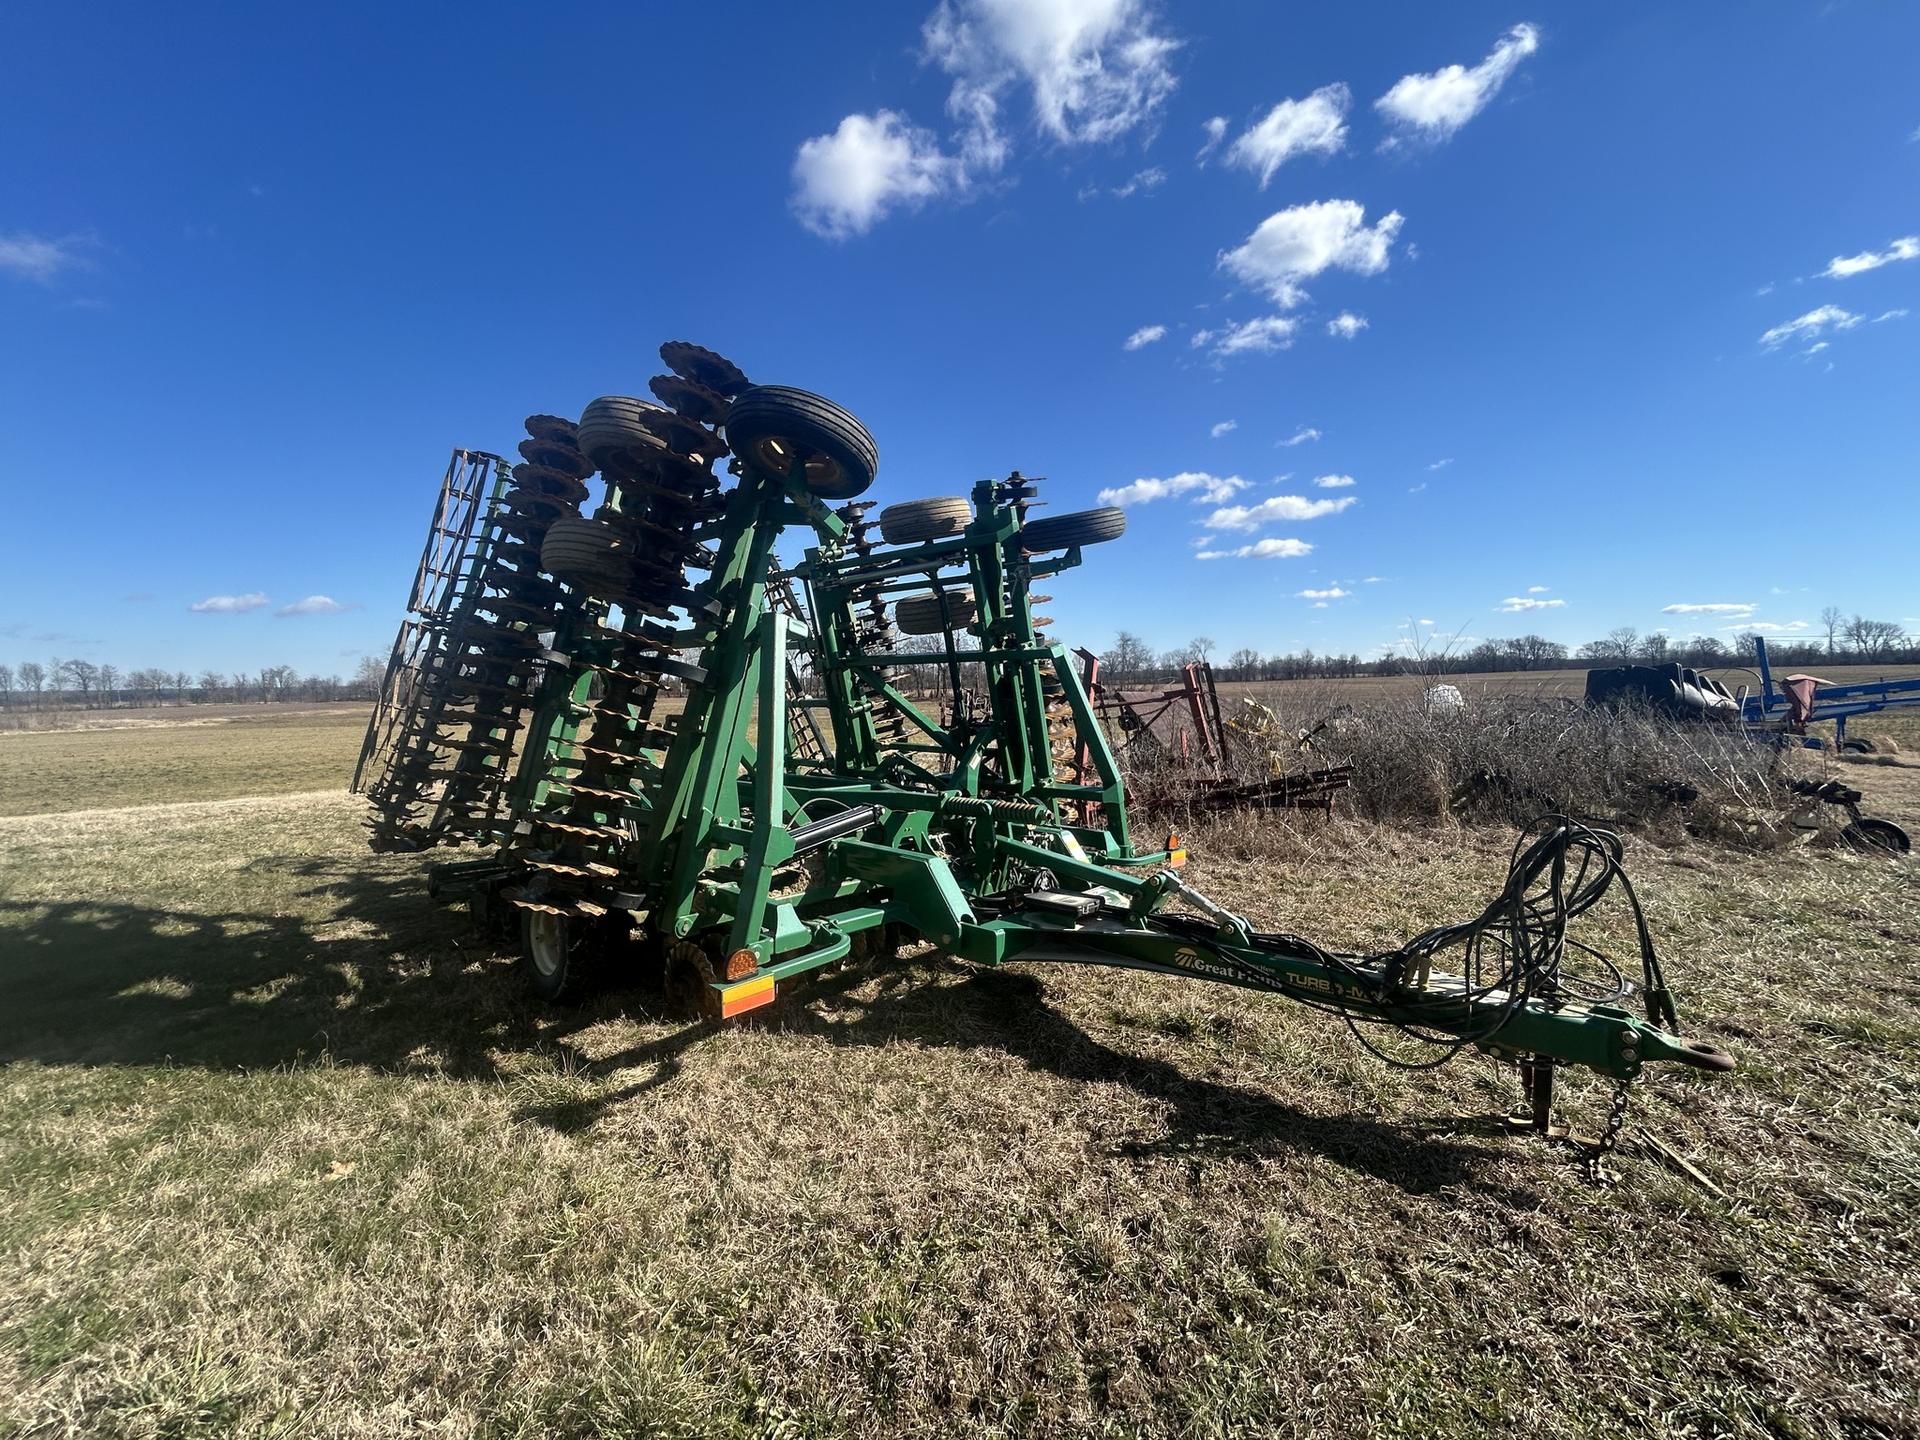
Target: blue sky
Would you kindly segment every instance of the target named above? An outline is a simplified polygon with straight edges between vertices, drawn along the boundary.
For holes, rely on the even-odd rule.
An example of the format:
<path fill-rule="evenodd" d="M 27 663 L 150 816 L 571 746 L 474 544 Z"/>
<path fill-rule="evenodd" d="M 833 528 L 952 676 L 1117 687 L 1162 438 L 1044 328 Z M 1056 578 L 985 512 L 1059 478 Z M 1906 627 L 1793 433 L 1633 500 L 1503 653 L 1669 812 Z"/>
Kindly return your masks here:
<path fill-rule="evenodd" d="M 1122 496 L 1131 530 L 1052 586 L 1059 638 L 1103 649 L 1121 625 L 1165 648 L 1202 632 L 1231 649 L 1381 652 L 1422 619 L 1473 636 L 1811 625 L 1825 603 L 1920 627 L 1911 563 L 1920 442 L 1920 7 L 1858 3 L 1721 6 L 1155 6 L 1119 0 L 953 0 L 937 5 L 706 7 L 264 7 L 11 5 L 0 27 L 14 64 L 0 102 L 1 662 L 71 654 L 128 667 L 337 670 L 388 645 L 449 447 L 511 448 L 523 415 L 644 389 L 660 340 L 687 337 L 731 355 L 756 379 L 822 390 L 864 417 L 881 442 L 880 501 L 950 493 L 1014 468 L 1044 476 L 1056 512 Z"/>

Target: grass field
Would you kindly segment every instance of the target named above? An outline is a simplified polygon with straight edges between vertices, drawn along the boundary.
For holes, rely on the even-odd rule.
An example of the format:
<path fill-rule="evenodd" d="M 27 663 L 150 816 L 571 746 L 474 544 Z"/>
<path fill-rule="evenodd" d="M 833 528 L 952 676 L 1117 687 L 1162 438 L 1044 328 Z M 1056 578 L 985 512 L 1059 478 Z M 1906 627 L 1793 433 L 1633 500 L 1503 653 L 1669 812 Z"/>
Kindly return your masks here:
<path fill-rule="evenodd" d="M 369 855 L 343 779 L 358 726 L 315 719 L 104 733 L 97 750 L 11 750 L 79 736 L 0 736 L 0 1079 L 0 1435 L 1383 1435 L 1911 1435 L 1920 1429 L 1920 873 L 1910 864 L 1821 849 L 1755 854 L 1634 844 L 1630 858 L 1692 1029 L 1738 1052 L 1735 1076 L 1659 1072 L 1640 1086 L 1632 1118 L 1708 1172 L 1719 1195 L 1630 1150 L 1614 1187 L 1592 1188 L 1560 1152 L 1465 1118 L 1508 1105 L 1512 1081 L 1480 1061 L 1425 1075 L 1386 1070 L 1325 1018 L 1264 996 L 1137 975 L 1040 968 L 981 973 L 924 952 L 889 973 L 829 976 L 740 1029 L 687 1030 L 637 992 L 559 1013 L 523 1000 L 507 954 L 425 899 L 421 858 Z M 1363 948 L 1478 909 L 1499 879 L 1508 836 L 1444 828 L 1400 833 L 1343 824 L 1231 827 L 1198 840 L 1193 879 L 1264 924 Z M 1847 767 L 1891 814 L 1914 806 L 1916 769 Z M 1591 1127 L 1606 1093 L 1568 1080 L 1567 1106 Z M 67 783 L 43 797 L 44 766 L 60 755 Z"/>

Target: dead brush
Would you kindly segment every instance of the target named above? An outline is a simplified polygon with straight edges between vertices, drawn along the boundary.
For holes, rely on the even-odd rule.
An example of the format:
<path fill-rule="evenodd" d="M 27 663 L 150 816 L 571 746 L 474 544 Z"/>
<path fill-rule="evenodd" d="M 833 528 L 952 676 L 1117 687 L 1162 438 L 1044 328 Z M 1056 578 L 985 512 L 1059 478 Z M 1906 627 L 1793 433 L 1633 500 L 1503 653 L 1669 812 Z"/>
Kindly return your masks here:
<path fill-rule="evenodd" d="M 1432 705 L 1420 696 L 1379 700 L 1326 719 L 1303 708 L 1285 707 L 1273 732 L 1257 740 L 1235 735 L 1225 778 L 1231 783 L 1255 782 L 1277 774 L 1351 764 L 1355 775 L 1338 808 L 1359 819 L 1390 825 L 1521 824 L 1550 811 L 1671 841 L 1688 834 L 1745 847 L 1770 848 L 1791 836 L 1789 778 L 1797 771 L 1797 753 L 1754 742 L 1735 729 L 1679 724 L 1647 709 L 1598 709 L 1522 696 L 1481 695 L 1462 706 Z M 1205 768 L 1182 763 L 1163 753 L 1129 754 L 1129 781 L 1147 801 L 1154 819 L 1175 825 L 1220 824 Z M 1312 826 L 1311 812 L 1280 812 L 1291 830 Z M 1254 812 L 1265 825 L 1280 818 L 1271 812 Z"/>

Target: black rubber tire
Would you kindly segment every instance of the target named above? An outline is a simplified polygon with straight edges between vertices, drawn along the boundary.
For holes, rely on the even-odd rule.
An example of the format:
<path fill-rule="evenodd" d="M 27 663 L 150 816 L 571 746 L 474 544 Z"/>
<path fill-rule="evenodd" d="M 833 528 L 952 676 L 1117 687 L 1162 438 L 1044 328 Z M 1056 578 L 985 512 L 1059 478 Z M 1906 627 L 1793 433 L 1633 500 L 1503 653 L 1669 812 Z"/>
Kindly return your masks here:
<path fill-rule="evenodd" d="M 1034 520 L 1025 526 L 1021 537 L 1023 550 L 1035 554 L 1112 541 L 1123 535 L 1126 528 L 1126 516 L 1122 508 L 1109 506 Z"/>
<path fill-rule="evenodd" d="M 880 512 L 878 523 L 883 539 L 889 544 L 911 544 L 961 534 L 972 521 L 972 506 L 963 497 L 932 497 L 889 505 Z"/>
<path fill-rule="evenodd" d="M 1842 838 L 1858 849 L 1905 855 L 1911 852 L 1911 840 L 1906 831 L 1892 822 L 1874 818 L 1864 818 L 1847 825 L 1842 832 Z"/>
<path fill-rule="evenodd" d="M 764 474 L 784 478 L 795 458 L 804 460 L 807 489 L 823 499 L 853 498 L 871 487 L 877 474 L 878 452 L 874 438 L 852 414 L 823 397 L 791 387 L 759 386 L 746 390 L 730 403 L 725 430 L 728 444 L 743 462 Z"/>
<path fill-rule="evenodd" d="M 1876 748 L 1872 740 L 1861 737 L 1850 737 L 1841 743 L 1840 747 L 1841 753 L 1860 754 L 1870 754 L 1875 753 Z"/>
<path fill-rule="evenodd" d="M 521 971 L 530 991 L 537 999 L 556 1004 L 576 1004 L 598 990 L 603 979 L 601 938 L 580 918 L 521 908 L 520 915 Z"/>
<path fill-rule="evenodd" d="M 638 545 L 633 535 L 596 521 L 577 517 L 562 517 L 549 528 L 540 549 L 540 568 L 548 575 L 590 596 L 618 602 L 630 592 L 634 579 Z"/>
<path fill-rule="evenodd" d="M 617 468 L 628 453 L 648 457 L 665 449 L 660 437 L 640 424 L 637 417 L 648 411 L 667 413 L 663 407 L 650 400 L 621 396 L 604 396 L 591 401 L 582 413 L 578 429 L 578 447 L 597 468 L 604 469 L 611 463 Z"/>
<path fill-rule="evenodd" d="M 903 634 L 912 635 L 944 634 L 949 624 L 958 630 L 972 625 L 977 618 L 977 607 L 972 594 L 958 590 L 946 592 L 946 617 L 942 616 L 940 598 L 931 594 L 910 596 L 897 603 L 894 614 L 895 625 Z"/>

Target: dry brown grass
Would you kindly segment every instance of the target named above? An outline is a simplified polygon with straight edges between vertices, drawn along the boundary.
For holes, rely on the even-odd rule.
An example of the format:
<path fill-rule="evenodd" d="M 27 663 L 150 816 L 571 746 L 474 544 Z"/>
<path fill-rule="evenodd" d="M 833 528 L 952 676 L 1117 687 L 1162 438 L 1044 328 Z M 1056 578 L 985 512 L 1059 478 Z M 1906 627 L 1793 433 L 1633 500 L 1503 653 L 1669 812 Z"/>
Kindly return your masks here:
<path fill-rule="evenodd" d="M 1913 1255 L 1920 1211 L 1920 892 L 1913 866 L 1837 854 L 1740 854 L 1635 844 L 1632 859 L 1692 1026 L 1738 1050 L 1742 1070 L 1720 1081 L 1664 1071 L 1643 1084 L 1634 1117 L 1710 1171 L 1724 1201 L 1634 1154 L 1617 1188 L 1593 1190 L 1559 1153 L 1455 1118 L 1505 1105 L 1511 1082 L 1480 1062 L 1421 1077 L 1383 1070 L 1323 1018 L 1269 997 L 1112 971 L 976 972 L 929 955 L 802 989 L 759 1023 L 720 1033 L 679 1029 L 632 992 L 568 1014 L 524 1002 L 507 956 L 425 900 L 420 859 L 366 854 L 355 802 L 337 794 L 0 819 L 0 1435 L 1146 1435 L 1727 1434 L 1811 1437 L 1914 1434 L 1920 1327 Z M 1267 821 L 1196 838 L 1195 879 L 1266 924 L 1362 947 L 1477 908 L 1499 875 L 1504 835 Z M 1590 1123 L 1604 1098 L 1595 1085 L 1569 1086 L 1568 1105 Z"/>

